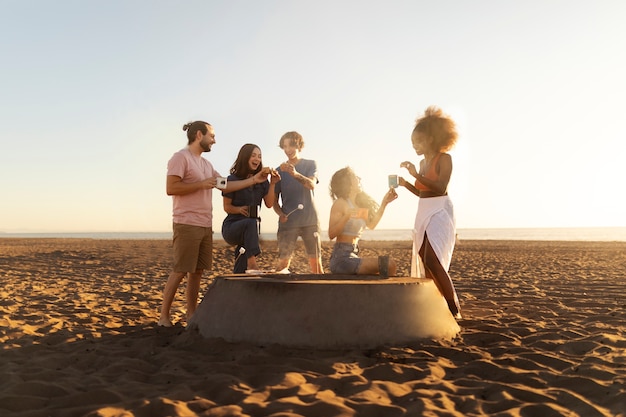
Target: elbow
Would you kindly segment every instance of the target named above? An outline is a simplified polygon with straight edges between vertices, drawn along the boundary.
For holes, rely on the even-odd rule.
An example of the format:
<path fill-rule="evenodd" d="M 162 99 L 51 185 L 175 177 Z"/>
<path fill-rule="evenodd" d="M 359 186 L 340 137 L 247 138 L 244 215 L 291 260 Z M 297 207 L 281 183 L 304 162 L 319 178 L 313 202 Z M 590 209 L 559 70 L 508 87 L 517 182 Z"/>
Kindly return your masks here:
<path fill-rule="evenodd" d="M 380 221 L 382 216 L 376 218 L 371 221 L 366 223 L 366 227 L 371 230 L 373 230 L 376 228 Z"/>

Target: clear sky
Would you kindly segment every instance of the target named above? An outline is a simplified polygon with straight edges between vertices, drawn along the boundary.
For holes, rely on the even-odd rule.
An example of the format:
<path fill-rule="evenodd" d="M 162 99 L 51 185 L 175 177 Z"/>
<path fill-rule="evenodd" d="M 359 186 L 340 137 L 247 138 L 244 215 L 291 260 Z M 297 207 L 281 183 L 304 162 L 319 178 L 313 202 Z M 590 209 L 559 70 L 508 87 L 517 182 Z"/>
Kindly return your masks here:
<path fill-rule="evenodd" d="M 301 156 L 318 161 L 320 183 L 315 193 L 324 231 L 327 227 L 331 200 L 327 192 L 330 176 L 348 164 L 361 176 L 364 189 L 379 201 L 386 190 L 388 174 L 405 174 L 398 166 L 404 160 L 418 161 L 409 141 L 415 118 L 429 105 L 437 105 L 457 121 L 461 138 L 452 153 L 454 169 L 449 191 L 455 206 L 458 228 L 626 226 L 626 204 L 623 191 L 626 144 L 626 2 L 622 0 L 440 1 L 256 1 L 173 1 L 151 0 L 75 1 L 0 0 L 1 71 L 0 84 L 0 232 L 171 231 L 171 198 L 165 194 L 166 163 L 173 153 L 187 145 L 182 124 L 199 118 L 214 125 L 217 143 L 205 155 L 223 175 L 227 174 L 240 146 L 250 141 L 261 146 L 265 165 L 276 166 L 286 158 L 277 145 L 282 133 L 298 130 L 307 142 Z M 399 198 L 389 208 L 378 228 L 412 228 L 418 198 L 401 188 Z M 221 195 L 214 193 L 214 229 L 219 232 L 223 215 Z M 264 210 L 262 232 L 276 230 L 276 214 Z"/>

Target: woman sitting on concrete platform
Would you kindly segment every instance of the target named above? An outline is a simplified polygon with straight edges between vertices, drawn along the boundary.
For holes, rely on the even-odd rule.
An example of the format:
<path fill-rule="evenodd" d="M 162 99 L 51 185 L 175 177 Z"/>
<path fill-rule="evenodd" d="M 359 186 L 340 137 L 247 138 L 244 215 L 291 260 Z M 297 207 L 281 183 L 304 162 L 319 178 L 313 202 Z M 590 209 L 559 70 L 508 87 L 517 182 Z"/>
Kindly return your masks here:
<path fill-rule="evenodd" d="M 393 259 L 388 259 L 388 265 L 380 265 L 388 268 L 388 271 L 379 271 L 379 257 L 373 257 L 359 258 L 358 241 L 365 228 L 374 229 L 381 219 L 387 204 L 396 199 L 397 195 L 394 189 L 390 188 L 383 198 L 380 206 L 368 195 L 361 190 L 360 180 L 351 168 L 347 167 L 336 172 L 331 179 L 330 190 L 331 197 L 334 201 L 330 214 L 328 233 L 331 240 L 337 238 L 330 258 L 330 269 L 333 274 L 347 274 L 370 275 L 378 274 L 391 276 L 395 275 L 397 267 L 396 263 Z"/>

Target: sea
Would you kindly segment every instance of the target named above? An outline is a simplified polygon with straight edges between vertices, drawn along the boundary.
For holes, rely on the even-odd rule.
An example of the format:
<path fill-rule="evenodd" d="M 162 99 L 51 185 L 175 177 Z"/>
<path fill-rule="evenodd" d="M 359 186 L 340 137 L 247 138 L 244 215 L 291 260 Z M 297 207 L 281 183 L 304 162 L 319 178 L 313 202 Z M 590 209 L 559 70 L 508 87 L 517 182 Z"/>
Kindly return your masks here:
<path fill-rule="evenodd" d="M 457 229 L 458 240 L 528 240 L 551 241 L 589 241 L 626 242 L 626 227 L 597 227 L 595 228 L 463 228 Z M 0 232 L 0 238 L 81 238 L 104 239 L 142 239 L 146 240 L 155 239 L 171 239 L 171 231 L 165 232 L 90 232 L 6 233 Z M 413 239 L 411 229 L 376 229 L 364 231 L 362 240 L 400 241 Z M 261 240 L 276 240 L 276 232 L 261 233 Z M 323 240 L 328 241 L 328 235 L 325 231 L 321 233 Z M 217 231 L 215 237 L 221 237 Z"/>

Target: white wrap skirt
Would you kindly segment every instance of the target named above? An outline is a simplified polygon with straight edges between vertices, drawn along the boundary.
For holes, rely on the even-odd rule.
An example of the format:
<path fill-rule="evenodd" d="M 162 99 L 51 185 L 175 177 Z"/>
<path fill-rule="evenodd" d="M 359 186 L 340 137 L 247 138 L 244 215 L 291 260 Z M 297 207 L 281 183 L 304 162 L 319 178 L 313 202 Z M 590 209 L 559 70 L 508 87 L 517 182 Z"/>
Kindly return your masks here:
<path fill-rule="evenodd" d="M 425 278 L 425 271 L 423 263 L 419 255 L 419 251 L 424 241 L 424 234 L 426 233 L 430 243 L 438 258 L 441 264 L 447 272 L 450 266 L 452 255 L 456 240 L 456 226 L 453 205 L 448 195 L 438 197 L 420 198 L 413 231 L 413 242 L 411 268 L 411 277 Z"/>

